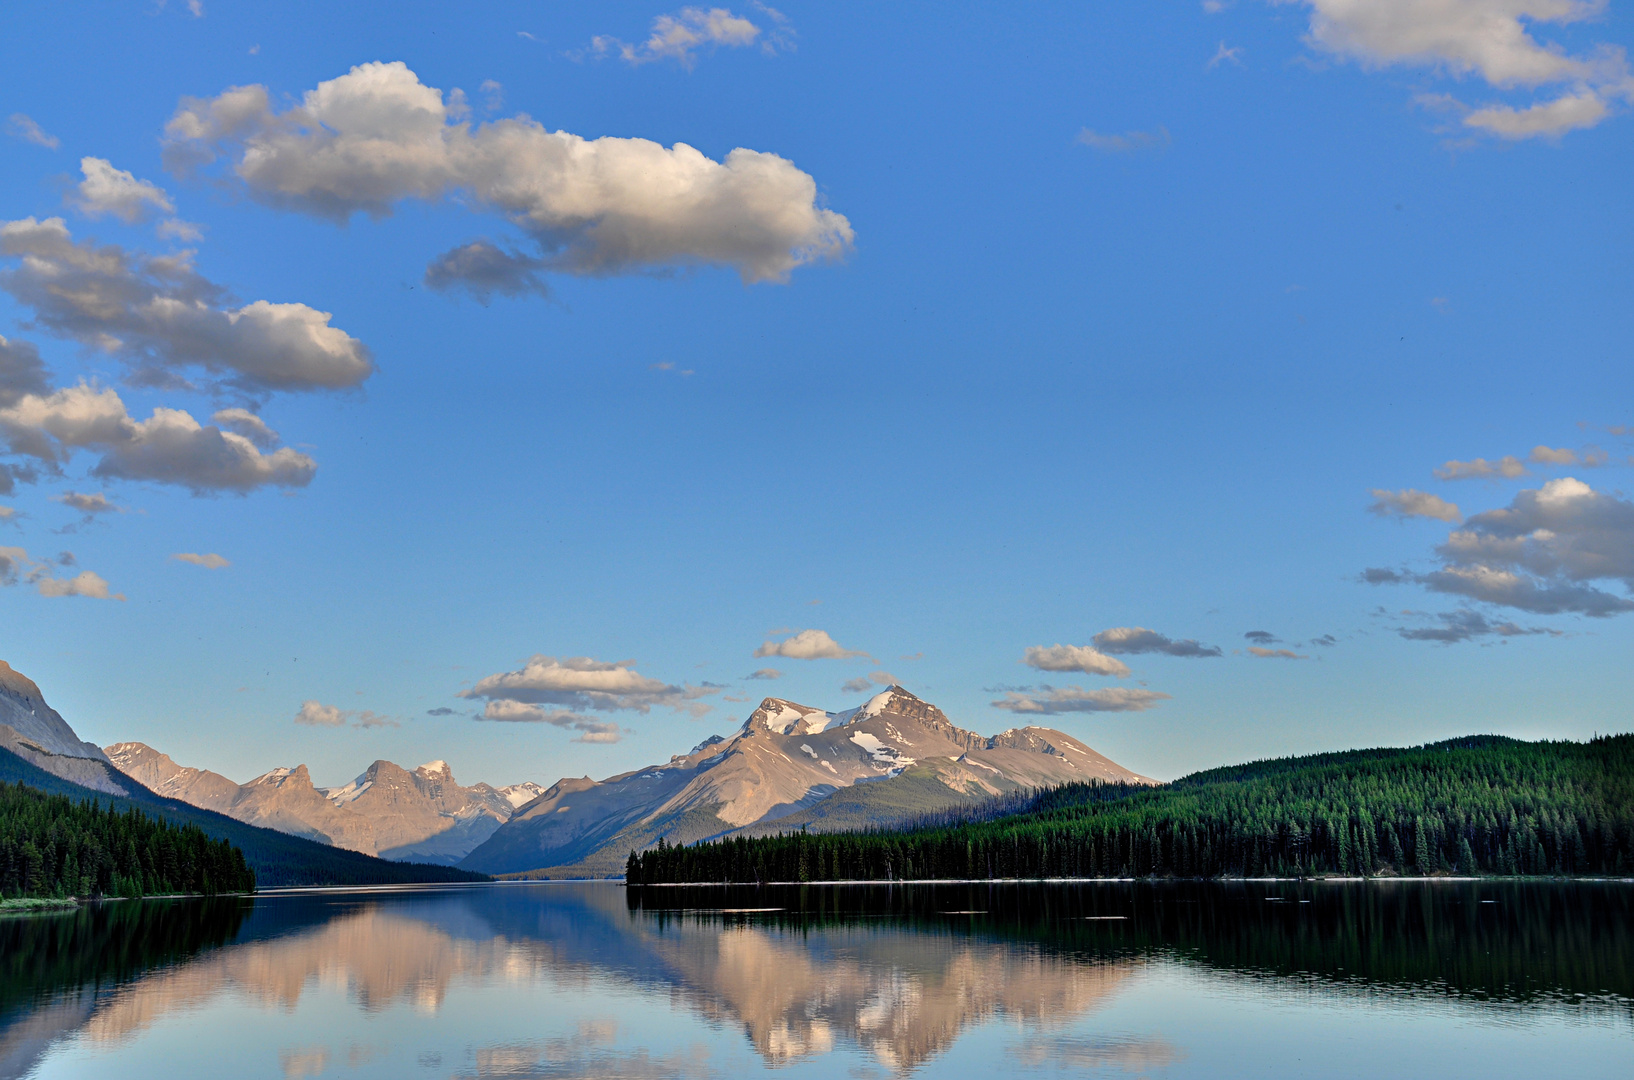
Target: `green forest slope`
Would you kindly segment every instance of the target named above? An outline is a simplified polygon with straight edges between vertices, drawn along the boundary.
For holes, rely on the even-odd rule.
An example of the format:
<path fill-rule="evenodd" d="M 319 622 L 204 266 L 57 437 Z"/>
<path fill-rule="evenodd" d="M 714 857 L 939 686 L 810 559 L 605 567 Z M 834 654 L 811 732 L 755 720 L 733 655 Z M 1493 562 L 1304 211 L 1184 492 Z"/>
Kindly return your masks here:
<path fill-rule="evenodd" d="M 1517 874 L 1619 874 L 1634 871 L 1634 734 L 1588 742 L 1526 742 L 1495 736 L 1470 737 L 1409 749 L 1374 749 L 1265 761 L 1205 771 L 1156 788 L 1079 783 L 1041 792 L 1018 813 L 909 830 L 737 839 L 632 854 L 626 870 L 630 883 L 892 879 L 1182 876 Z"/>
<path fill-rule="evenodd" d="M 24 785 L 45 793 L 65 795 L 75 802 L 90 800 L 100 807 L 110 807 L 122 813 L 136 807 L 150 817 L 178 826 L 193 825 L 213 839 L 224 840 L 241 850 L 260 887 L 307 885 L 372 885 L 487 880 L 487 876 L 437 865 L 388 861 L 240 822 L 225 815 L 157 795 L 120 773 L 117 781 L 132 792 L 128 797 L 112 796 L 71 783 L 41 769 L 6 750 L 0 749 L 0 781 Z"/>
<path fill-rule="evenodd" d="M 152 817 L 133 806 L 122 811 L 90 800 L 76 801 L 66 795 L 51 795 L 23 785 L 0 782 L 0 895 L 43 897 L 141 896 L 151 894 L 253 892 L 256 880 L 241 851 L 226 840 L 213 839 L 195 824 L 176 825 Z"/>

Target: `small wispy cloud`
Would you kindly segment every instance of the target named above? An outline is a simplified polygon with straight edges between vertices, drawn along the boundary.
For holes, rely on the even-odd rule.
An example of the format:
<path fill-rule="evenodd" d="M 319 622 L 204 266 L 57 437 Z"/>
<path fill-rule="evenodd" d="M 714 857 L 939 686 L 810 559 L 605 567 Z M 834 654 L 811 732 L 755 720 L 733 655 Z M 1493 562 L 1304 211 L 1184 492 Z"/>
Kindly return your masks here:
<path fill-rule="evenodd" d="M 54 150 L 60 148 L 60 139 L 44 131 L 38 123 L 24 113 L 12 113 L 7 122 L 5 130 L 8 135 L 47 149 Z"/>
<path fill-rule="evenodd" d="M 169 557 L 173 560 L 210 569 L 219 569 L 226 568 L 232 565 L 228 559 L 216 553 L 194 553 L 185 552 L 173 554 Z"/>
<path fill-rule="evenodd" d="M 1214 55 L 1205 66 L 1205 70 L 1212 70 L 1224 63 L 1230 63 L 1239 67 L 1243 66 L 1241 57 L 1244 51 L 1243 47 L 1229 47 L 1222 39 Z"/>
<path fill-rule="evenodd" d="M 1412 489 L 1394 491 L 1383 489 L 1372 489 L 1370 493 L 1376 501 L 1368 508 L 1369 512 L 1381 517 L 1412 518 L 1426 518 L 1452 523 L 1462 521 L 1462 515 L 1458 506 L 1436 495 Z"/>
<path fill-rule="evenodd" d="M 310 699 L 304 701 L 294 717 L 294 723 L 305 726 L 337 728 L 348 725 L 364 729 L 401 726 L 398 721 L 370 710 L 345 710 Z"/>
<path fill-rule="evenodd" d="M 1103 153 L 1131 153 L 1143 151 L 1164 149 L 1172 143 L 1172 138 L 1166 127 L 1160 126 L 1152 131 L 1131 131 L 1123 133 L 1102 133 L 1087 127 L 1081 129 L 1076 138 L 1079 143 Z"/>
<path fill-rule="evenodd" d="M 592 38 L 587 54 L 597 58 L 613 56 L 634 66 L 670 59 L 689 71 L 694 67 L 701 52 L 721 48 L 740 48 L 758 46 L 767 56 L 792 49 L 794 33 L 785 14 L 761 3 L 754 3 L 753 7 L 767 17 L 769 26 L 763 28 L 749 18 L 720 7 L 707 8 L 688 6 L 673 14 L 660 15 L 654 19 L 648 38 L 641 43 L 629 43 L 610 35 L 598 35 Z M 577 58 L 585 53 L 572 54 Z"/>

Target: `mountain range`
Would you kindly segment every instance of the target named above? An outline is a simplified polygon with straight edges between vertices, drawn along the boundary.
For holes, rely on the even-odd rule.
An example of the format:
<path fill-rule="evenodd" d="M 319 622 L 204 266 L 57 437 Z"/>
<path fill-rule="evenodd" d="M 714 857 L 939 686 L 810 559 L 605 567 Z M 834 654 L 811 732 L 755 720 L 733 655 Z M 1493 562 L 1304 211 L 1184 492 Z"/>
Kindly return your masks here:
<path fill-rule="evenodd" d="M 238 820 L 387 859 L 451 865 L 460 861 L 511 817 L 517 807 L 537 797 L 545 789 L 531 782 L 498 789 L 482 782 L 467 788 L 457 784 L 448 763 L 438 760 L 409 771 L 389 761 L 377 760 L 349 784 L 332 789 L 315 787 L 305 765 L 276 768 L 241 785 L 218 773 L 179 765 L 168 756 L 138 741 L 110 745 L 104 750 L 114 766 L 154 792 L 222 813 Z"/>
<path fill-rule="evenodd" d="M 1037 727 L 1015 728 L 988 738 L 956 726 L 936 707 L 894 684 L 859 707 L 836 714 L 779 698 L 766 698 L 731 738 L 713 737 L 671 761 L 598 781 L 565 778 L 519 810 L 458 865 L 489 874 L 600 875 L 620 872 L 627 852 L 658 842 L 687 843 L 706 838 L 802 828 L 824 831 L 889 825 L 1027 788 L 1049 787 L 1072 781 L 1155 782 L 1113 762 L 1063 732 Z"/>
<path fill-rule="evenodd" d="M 382 859 L 453 866 L 479 873 L 563 877 L 617 875 L 629 851 L 656 844 L 792 830 L 833 831 L 894 825 L 1013 792 L 1087 780 L 1153 783 L 1058 730 L 1029 726 L 986 737 L 954 725 L 940 709 L 895 684 L 856 708 L 834 713 L 780 698 L 766 697 L 731 736 L 714 736 L 666 762 L 606 778 L 564 778 L 547 788 L 534 783 L 460 786 L 445 760 L 408 769 L 380 759 L 343 787 L 316 787 L 305 765 L 275 768 L 241 785 L 217 772 L 184 766 L 140 741 L 98 747 L 80 740 L 32 682 L 0 661 L 0 748 L 61 779 L 113 796 L 148 792 L 259 827 Z"/>

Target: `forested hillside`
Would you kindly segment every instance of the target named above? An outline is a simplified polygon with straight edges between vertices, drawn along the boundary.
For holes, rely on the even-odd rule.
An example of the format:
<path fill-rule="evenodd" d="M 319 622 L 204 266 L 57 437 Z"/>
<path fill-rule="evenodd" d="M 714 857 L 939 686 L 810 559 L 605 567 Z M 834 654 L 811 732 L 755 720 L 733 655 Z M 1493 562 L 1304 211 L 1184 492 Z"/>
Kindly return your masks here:
<path fill-rule="evenodd" d="M 78 802 L 65 795 L 51 795 L 23 785 L 0 782 L 0 896 L 67 897 L 119 896 L 136 897 L 151 894 L 253 892 L 256 881 L 240 850 L 227 841 L 213 839 L 195 824 L 177 826 L 151 817 L 133 806 L 122 811 L 86 799 Z"/>
<path fill-rule="evenodd" d="M 1526 742 L 1494 736 L 1471 737 L 1416 748 L 1367 750 L 1259 762 L 1202 772 L 1158 788 L 1076 783 L 1040 793 L 1020 813 L 899 832 L 878 831 L 823 835 L 797 834 L 632 852 L 626 873 L 630 883 L 1049 877 L 1369 875 L 1627 873 L 1634 869 L 1634 734 L 1588 742 Z"/>
<path fill-rule="evenodd" d="M 392 862 L 240 822 L 224 815 L 156 795 L 125 776 L 121 782 L 133 790 L 129 798 L 92 791 L 47 772 L 0 748 L 0 781 L 23 784 L 45 793 L 65 795 L 76 801 L 90 798 L 98 805 L 124 812 L 132 808 L 176 826 L 192 824 L 214 839 L 224 840 L 241 849 L 260 887 L 307 885 L 370 885 L 487 880 L 486 876 L 443 866 Z"/>

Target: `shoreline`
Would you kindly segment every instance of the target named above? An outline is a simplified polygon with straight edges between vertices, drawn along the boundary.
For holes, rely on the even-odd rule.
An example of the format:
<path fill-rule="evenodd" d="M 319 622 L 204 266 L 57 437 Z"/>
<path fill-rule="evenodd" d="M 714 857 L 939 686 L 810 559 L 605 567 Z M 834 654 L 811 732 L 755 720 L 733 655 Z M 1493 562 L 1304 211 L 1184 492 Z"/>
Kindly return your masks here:
<path fill-rule="evenodd" d="M 851 879 L 800 881 L 732 882 L 659 882 L 631 885 L 622 879 L 566 879 L 562 880 L 608 881 L 636 888 L 726 887 L 849 886 L 1027 884 L 1151 884 L 1198 883 L 1243 884 L 1249 883 L 1292 884 L 1485 883 L 1532 882 L 1567 883 L 1613 883 L 1634 885 L 1634 876 L 1580 876 L 1550 875 L 1462 876 L 1444 875 L 1419 877 L 1397 876 L 1335 876 L 1317 877 L 1213 877 L 1207 878 L 1145 877 L 1089 878 L 1085 877 L 960 879 L 956 878 L 919 879 Z"/>

